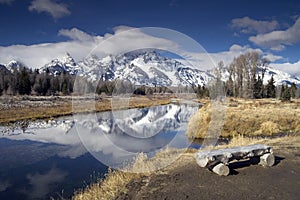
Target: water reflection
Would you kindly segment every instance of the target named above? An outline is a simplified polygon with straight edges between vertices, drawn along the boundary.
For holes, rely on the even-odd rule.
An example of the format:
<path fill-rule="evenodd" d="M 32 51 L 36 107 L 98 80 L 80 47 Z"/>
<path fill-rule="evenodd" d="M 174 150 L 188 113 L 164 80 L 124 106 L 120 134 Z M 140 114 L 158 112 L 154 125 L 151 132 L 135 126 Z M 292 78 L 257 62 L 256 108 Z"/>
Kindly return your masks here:
<path fill-rule="evenodd" d="M 124 164 L 132 161 L 138 153 L 143 152 L 153 155 L 156 152 L 168 146 L 169 147 L 183 148 L 189 146 L 189 142 L 184 135 L 189 118 L 198 110 L 198 107 L 185 104 L 181 105 L 169 104 L 170 105 L 158 106 L 142 109 L 133 109 L 121 111 L 117 111 L 106 113 L 92 113 L 88 115 L 76 115 L 74 118 L 77 131 L 81 140 L 84 145 L 93 156 L 103 163 L 114 168 L 122 168 Z"/>
<path fill-rule="evenodd" d="M 110 112 L 83 114 L 79 114 L 72 117 L 63 117 L 47 121 L 41 121 L 29 122 L 25 130 L 21 126 L 9 127 L 0 127 L 0 167 L 0 199 L 48 199 L 52 196 L 62 195 L 63 190 L 65 196 L 71 195 L 75 188 L 82 187 L 91 180 L 89 176 L 95 172 L 105 173 L 107 170 L 107 166 L 117 168 L 122 167 L 126 164 L 130 163 L 138 153 L 145 152 L 152 155 L 167 146 L 171 147 L 182 148 L 186 147 L 192 142 L 187 140 L 185 133 L 187 123 L 192 114 L 198 110 L 198 106 L 191 106 L 187 104 L 179 105 L 170 104 L 163 106 L 156 106 L 149 108 Z M 122 118 L 119 116 L 126 116 Z"/>

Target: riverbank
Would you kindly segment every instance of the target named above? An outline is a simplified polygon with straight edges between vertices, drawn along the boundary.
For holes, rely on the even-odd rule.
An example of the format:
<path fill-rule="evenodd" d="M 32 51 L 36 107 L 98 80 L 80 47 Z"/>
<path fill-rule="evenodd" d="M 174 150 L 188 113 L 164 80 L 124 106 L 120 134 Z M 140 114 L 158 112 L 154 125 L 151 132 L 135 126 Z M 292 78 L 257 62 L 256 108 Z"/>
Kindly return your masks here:
<path fill-rule="evenodd" d="M 226 148 L 226 147 L 260 143 L 273 146 L 276 163 L 273 167 L 267 168 L 257 165 L 252 165 L 248 162 L 231 163 L 232 170 L 229 176 L 225 177 L 220 177 L 204 168 L 199 167 L 196 163 L 193 157 L 195 150 L 190 150 L 182 152 L 178 150 L 168 150 L 157 155 L 143 164 L 139 163 L 139 166 L 145 165 L 146 167 L 150 166 L 150 162 L 155 162 L 155 159 L 161 160 L 162 157 L 175 156 L 178 152 L 182 156 L 169 166 L 153 173 L 135 174 L 127 173 L 119 171 L 111 171 L 104 180 L 89 186 L 83 192 L 79 192 L 72 198 L 76 200 L 93 199 L 116 199 L 120 200 L 135 199 L 203 199 L 205 200 L 225 198 L 226 199 L 298 199 L 299 195 L 299 190 L 300 167 L 299 169 L 300 159 L 299 153 L 300 147 L 300 135 L 292 135 L 279 138 L 269 139 L 253 139 L 241 137 L 236 137 L 227 145 L 218 146 L 215 148 Z"/>
<path fill-rule="evenodd" d="M 103 97 L 103 98 L 96 96 L 96 98 L 91 96 L 90 98 L 86 97 L 74 96 L 0 96 L 0 125 L 5 125 L 19 121 L 25 120 L 49 119 L 64 116 L 71 115 L 75 113 L 73 112 L 80 113 L 97 112 L 108 111 L 112 109 L 111 102 L 111 97 Z M 170 103 L 170 97 L 166 96 L 134 96 L 130 98 L 128 108 L 139 108 L 148 107 L 156 105 L 164 105 Z"/>
<path fill-rule="evenodd" d="M 225 123 L 221 125 L 221 132 L 220 136 L 225 137 L 233 137 L 239 135 L 250 136 L 269 136 L 284 133 L 294 133 L 300 132 L 300 99 L 294 99 L 290 102 L 285 102 L 275 99 L 235 99 L 231 98 L 224 102 L 224 119 L 221 111 L 217 110 L 214 114 L 212 111 L 211 104 L 208 102 L 190 119 L 187 134 L 188 138 L 208 138 L 207 132 L 208 128 L 213 133 L 215 128 L 218 132 L 218 123 Z M 211 122 L 213 114 L 216 119 L 216 122 Z"/>
<path fill-rule="evenodd" d="M 225 145 L 221 145 L 214 148 L 222 148 L 260 143 L 270 145 L 274 148 L 274 153 L 276 157 L 276 165 L 270 168 L 265 168 L 257 165 L 251 166 L 247 161 L 240 164 L 233 164 L 233 169 L 229 177 L 220 177 L 213 173 L 205 169 L 199 167 L 194 160 L 193 155 L 196 150 L 175 149 L 161 152 L 150 159 L 145 158 L 141 159 L 131 167 L 146 168 L 154 166 L 158 162 L 162 162 L 180 154 L 180 158 L 169 166 L 161 170 L 150 173 L 127 173 L 120 171 L 114 171 L 108 174 L 105 179 L 87 187 L 84 191 L 76 193 L 73 198 L 77 200 L 90 199 L 116 199 L 120 200 L 131 199 L 216 199 L 224 198 L 227 199 L 297 199 L 300 194 L 298 190 L 299 186 L 300 170 L 299 166 L 300 162 L 299 152 L 300 148 L 300 101 L 284 102 L 268 99 L 258 100 L 230 99 L 224 103 L 227 107 L 224 127 L 221 131 L 221 136 L 231 138 L 230 143 Z M 211 115 L 210 108 L 210 104 L 207 100 L 204 105 L 199 111 L 190 121 L 189 128 L 187 135 L 191 138 L 203 138 L 205 132 L 208 128 Z M 197 130 L 196 135 L 190 135 L 189 129 Z M 278 135 L 289 135 L 277 138 L 269 136 L 280 134 Z M 263 139 L 265 135 L 269 138 Z"/>

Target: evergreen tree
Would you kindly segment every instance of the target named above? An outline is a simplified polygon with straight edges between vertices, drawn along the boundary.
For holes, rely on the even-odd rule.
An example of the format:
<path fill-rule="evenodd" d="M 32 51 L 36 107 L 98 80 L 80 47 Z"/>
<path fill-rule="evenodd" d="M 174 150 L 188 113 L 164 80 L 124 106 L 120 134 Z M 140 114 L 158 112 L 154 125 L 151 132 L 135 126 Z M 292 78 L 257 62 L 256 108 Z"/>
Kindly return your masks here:
<path fill-rule="evenodd" d="M 296 96 L 297 86 L 294 82 L 293 84 L 292 82 L 290 90 L 291 96 L 293 98 L 297 97 Z"/>
<path fill-rule="evenodd" d="M 60 85 L 59 78 L 57 77 L 52 77 L 50 81 L 50 94 L 54 95 L 58 93 L 60 90 Z"/>
<path fill-rule="evenodd" d="M 43 86 L 42 82 L 43 84 L 42 76 L 37 76 L 34 84 L 33 89 L 38 95 L 42 95 L 43 91 Z"/>
<path fill-rule="evenodd" d="M 284 101 L 290 101 L 291 99 L 291 95 L 290 88 L 286 85 L 282 85 L 281 90 L 281 100 Z"/>
<path fill-rule="evenodd" d="M 254 83 L 253 94 L 254 98 L 263 98 L 263 82 L 260 76 L 259 75 L 257 81 L 255 78 L 254 82 L 256 83 Z"/>
<path fill-rule="evenodd" d="M 25 69 L 27 68 L 23 68 L 20 74 L 19 72 L 17 78 L 18 82 L 17 86 L 18 92 L 20 95 L 24 95 L 27 94 L 27 95 L 31 93 L 31 84 L 29 74 L 27 70 Z"/>
<path fill-rule="evenodd" d="M 266 93 L 265 91 L 266 95 L 266 98 L 275 98 L 276 96 L 276 91 L 275 82 L 273 76 L 274 75 L 272 75 L 266 86 Z"/>
<path fill-rule="evenodd" d="M 61 91 L 63 95 L 68 95 L 69 93 L 68 86 L 66 82 L 65 81 L 62 85 L 62 87 Z"/>

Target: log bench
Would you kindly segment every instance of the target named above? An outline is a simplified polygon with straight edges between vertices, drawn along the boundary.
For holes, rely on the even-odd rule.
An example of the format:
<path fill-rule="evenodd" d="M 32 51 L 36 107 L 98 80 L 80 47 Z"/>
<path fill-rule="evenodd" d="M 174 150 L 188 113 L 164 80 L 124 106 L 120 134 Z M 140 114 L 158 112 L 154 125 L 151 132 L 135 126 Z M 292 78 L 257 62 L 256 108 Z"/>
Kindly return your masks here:
<path fill-rule="evenodd" d="M 219 175 L 227 176 L 230 172 L 229 165 L 230 161 L 241 160 L 256 158 L 259 158 L 259 165 L 266 166 L 273 166 L 275 162 L 275 156 L 274 158 L 272 147 L 260 144 L 253 145 L 245 146 L 229 148 L 213 150 L 209 150 L 197 152 L 194 154 L 197 164 L 201 167 L 206 167 L 215 173 Z"/>

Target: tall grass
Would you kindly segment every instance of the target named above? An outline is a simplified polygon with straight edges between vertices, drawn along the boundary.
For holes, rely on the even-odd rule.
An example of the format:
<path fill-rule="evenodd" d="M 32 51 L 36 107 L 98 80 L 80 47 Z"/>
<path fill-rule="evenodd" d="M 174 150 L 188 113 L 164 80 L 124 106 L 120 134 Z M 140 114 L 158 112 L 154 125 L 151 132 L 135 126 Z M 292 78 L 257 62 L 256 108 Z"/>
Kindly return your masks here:
<path fill-rule="evenodd" d="M 290 103 L 267 99 L 257 100 L 230 99 L 227 104 L 225 123 L 221 131 L 221 136 L 226 137 L 231 137 L 237 135 L 245 135 L 249 136 L 258 135 L 271 135 L 282 132 L 300 132 L 300 99 L 294 100 Z M 201 108 L 190 120 L 187 136 L 193 138 L 203 138 L 207 137 L 207 131 L 212 122 L 212 112 L 210 103 Z"/>
<path fill-rule="evenodd" d="M 168 171 L 178 167 L 184 167 L 195 161 L 193 156 L 196 150 L 192 149 L 170 149 L 168 148 L 156 154 L 153 158 L 148 158 L 145 154 L 141 153 L 136 160 L 136 162 L 131 166 L 130 170 L 137 170 L 137 172 L 142 168 L 151 170 L 148 173 L 131 173 L 123 171 L 117 171 L 109 170 L 108 174 L 102 179 L 81 191 L 76 192 L 73 197 L 74 200 L 88 200 L 92 199 L 99 200 L 109 200 L 117 198 L 120 194 L 128 192 L 128 183 L 135 180 L 139 179 L 143 177 L 148 182 L 147 177 L 154 174 L 163 174 L 168 173 Z M 263 144 L 270 145 L 276 150 L 285 148 L 284 152 L 288 153 L 292 148 L 300 148 L 300 136 L 287 136 L 273 139 L 253 138 L 246 137 L 242 135 L 236 135 L 229 141 L 231 143 L 217 146 L 209 146 L 204 149 L 199 150 L 228 148 L 238 146 L 256 144 Z M 169 162 L 170 158 L 173 162 L 161 170 L 155 171 L 151 171 L 158 168 L 155 166 L 161 162 Z"/>
<path fill-rule="evenodd" d="M 140 153 L 136 158 L 133 164 L 128 166 L 122 170 L 109 170 L 109 171 L 104 178 L 93 184 L 81 191 L 77 191 L 73 197 L 74 200 L 91 200 L 89 199 L 98 200 L 110 200 L 114 199 L 123 193 L 127 193 L 127 187 L 126 187 L 129 182 L 140 178 L 149 176 L 154 173 L 159 173 L 160 169 L 169 167 L 172 163 L 172 165 L 176 162 L 179 157 L 185 153 L 184 148 L 183 150 L 167 148 L 157 153 L 153 158 L 148 158 L 146 154 Z"/>
<path fill-rule="evenodd" d="M 95 183 L 94 183 L 86 188 L 82 191 L 80 191 L 76 192 L 72 199 L 77 200 L 109 200 L 114 199 L 116 198 L 118 194 L 127 192 L 126 191 L 126 187 L 127 183 L 136 178 L 140 177 L 140 174 L 131 173 L 127 172 L 111 170 L 111 168 L 104 178 Z"/>

